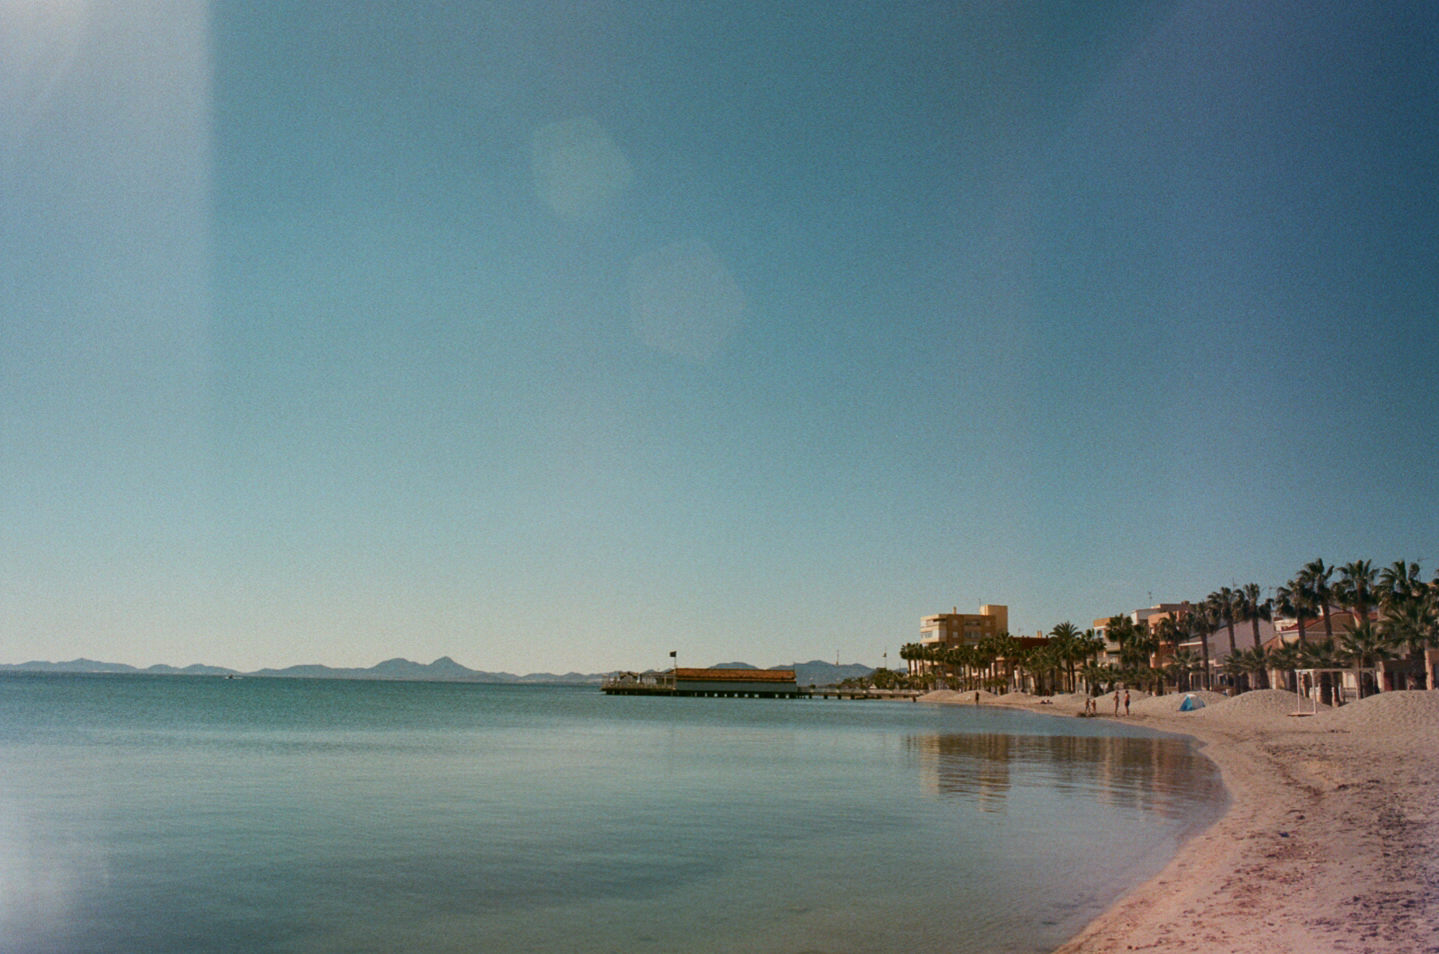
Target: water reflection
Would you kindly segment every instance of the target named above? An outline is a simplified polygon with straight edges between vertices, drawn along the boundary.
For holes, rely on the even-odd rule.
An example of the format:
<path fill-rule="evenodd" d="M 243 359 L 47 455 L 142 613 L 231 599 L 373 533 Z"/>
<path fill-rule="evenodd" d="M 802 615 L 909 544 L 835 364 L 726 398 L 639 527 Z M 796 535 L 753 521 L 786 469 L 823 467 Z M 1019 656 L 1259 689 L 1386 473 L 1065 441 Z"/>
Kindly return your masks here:
<path fill-rule="evenodd" d="M 917 761 L 925 790 L 938 797 L 972 800 L 981 811 L 1002 811 L 1013 788 L 1020 786 L 1045 787 L 1069 795 L 1086 795 L 1104 804 L 1137 811 L 1154 812 L 1166 818 L 1187 817 L 1196 803 L 1215 799 L 1222 790 L 1216 770 L 1187 743 L 1167 738 L 1043 735 L 1016 735 L 1004 733 L 911 734 L 905 738 L 905 751 Z"/>

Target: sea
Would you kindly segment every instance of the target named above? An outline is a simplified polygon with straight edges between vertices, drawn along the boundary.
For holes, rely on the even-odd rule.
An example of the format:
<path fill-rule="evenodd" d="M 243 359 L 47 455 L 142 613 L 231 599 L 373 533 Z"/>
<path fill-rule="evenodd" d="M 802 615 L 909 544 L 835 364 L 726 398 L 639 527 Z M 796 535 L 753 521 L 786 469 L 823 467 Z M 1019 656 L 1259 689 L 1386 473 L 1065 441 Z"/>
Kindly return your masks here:
<path fill-rule="evenodd" d="M 1217 769 L 1185 739 L 1101 720 L 1053 717 L 997 708 L 880 701 L 610 697 L 591 687 L 256 678 L 15 673 L 0 676 L 0 951 L 18 954 L 277 952 L 304 954 L 499 952 L 759 952 L 1040 952 L 1054 949 L 1130 887 L 1154 874 L 1224 808 Z"/>

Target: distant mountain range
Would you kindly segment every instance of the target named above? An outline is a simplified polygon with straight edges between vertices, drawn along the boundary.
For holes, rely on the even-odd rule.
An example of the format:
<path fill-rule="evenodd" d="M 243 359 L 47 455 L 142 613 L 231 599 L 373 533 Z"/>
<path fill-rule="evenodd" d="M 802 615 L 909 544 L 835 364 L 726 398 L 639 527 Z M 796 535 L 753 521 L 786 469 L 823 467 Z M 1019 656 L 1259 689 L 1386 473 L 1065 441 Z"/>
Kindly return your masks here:
<path fill-rule="evenodd" d="M 427 665 L 400 658 L 390 659 L 368 668 L 339 668 L 316 664 L 264 669 L 248 672 L 227 668 L 197 664 L 181 668 L 168 665 L 157 665 L 141 668 L 121 663 L 102 662 L 83 658 L 64 662 L 31 661 L 19 664 L 0 664 L 0 672 L 11 671 L 65 673 L 119 673 L 169 675 L 233 676 L 287 678 L 315 678 L 502 683 L 576 684 L 599 684 L 603 674 L 555 673 L 535 673 L 521 676 L 508 673 L 471 670 L 446 655 Z"/>
<path fill-rule="evenodd" d="M 368 668 L 338 668 L 315 664 L 263 669 L 251 672 L 198 664 L 181 667 L 158 665 L 142 668 L 81 658 L 64 662 L 33 661 L 17 664 L 0 664 L 0 672 L 95 673 L 119 673 L 165 675 L 234 676 L 274 678 L 316 678 L 523 684 L 598 685 L 606 674 L 555 673 L 534 673 L 523 675 L 469 669 L 446 655 L 427 665 L 400 658 L 390 659 Z M 816 660 L 772 669 L 795 669 L 798 685 L 832 685 L 846 678 L 868 675 L 873 669 L 859 664 L 837 665 Z M 719 663 L 715 668 L 758 669 L 746 662 Z"/>

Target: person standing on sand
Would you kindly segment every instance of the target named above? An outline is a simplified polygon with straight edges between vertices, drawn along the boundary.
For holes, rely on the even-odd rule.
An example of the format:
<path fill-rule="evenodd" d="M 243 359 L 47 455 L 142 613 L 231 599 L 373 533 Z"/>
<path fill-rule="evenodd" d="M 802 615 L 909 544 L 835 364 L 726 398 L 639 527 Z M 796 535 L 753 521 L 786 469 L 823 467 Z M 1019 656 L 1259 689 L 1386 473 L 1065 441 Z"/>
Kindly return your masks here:
<path fill-rule="evenodd" d="M 1130 692 L 1126 689 L 1124 696 L 1124 709 L 1126 718 L 1130 713 Z"/>
<path fill-rule="evenodd" d="M 976 690 L 975 695 L 975 704 L 977 707 L 980 703 L 980 692 Z"/>
<path fill-rule="evenodd" d="M 1119 716 L 1120 701 L 1121 701 L 1120 691 L 1117 687 L 1114 696 L 1114 715 Z"/>

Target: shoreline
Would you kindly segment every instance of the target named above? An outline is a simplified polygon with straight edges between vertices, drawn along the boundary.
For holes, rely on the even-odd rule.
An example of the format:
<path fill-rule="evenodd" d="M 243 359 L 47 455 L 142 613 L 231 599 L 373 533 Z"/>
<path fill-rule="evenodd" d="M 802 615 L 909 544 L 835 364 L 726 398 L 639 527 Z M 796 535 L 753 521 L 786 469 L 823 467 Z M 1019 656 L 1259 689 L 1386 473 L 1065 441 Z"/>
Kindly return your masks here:
<path fill-rule="evenodd" d="M 1134 692 L 1129 717 L 1108 715 L 1104 705 L 1113 695 L 1100 696 L 1100 717 L 1188 736 L 1218 767 L 1230 802 L 1219 819 L 1184 842 L 1177 855 L 1157 875 L 1131 889 L 1058 949 L 1055 954 L 1097 954 L 1114 951 L 1259 954 L 1280 951 L 1432 954 L 1439 951 L 1439 692 L 1389 692 L 1307 717 L 1293 717 L 1295 695 L 1277 690 L 1261 690 L 1226 699 L 1213 693 L 1196 693 L 1209 704 L 1192 712 L 1176 711 L 1183 694 L 1146 698 Z M 983 703 L 1072 718 L 1082 710 L 1081 696 L 1057 696 L 1046 705 L 1028 694 L 983 695 Z M 974 692 L 937 692 L 919 701 L 974 705 Z"/>

